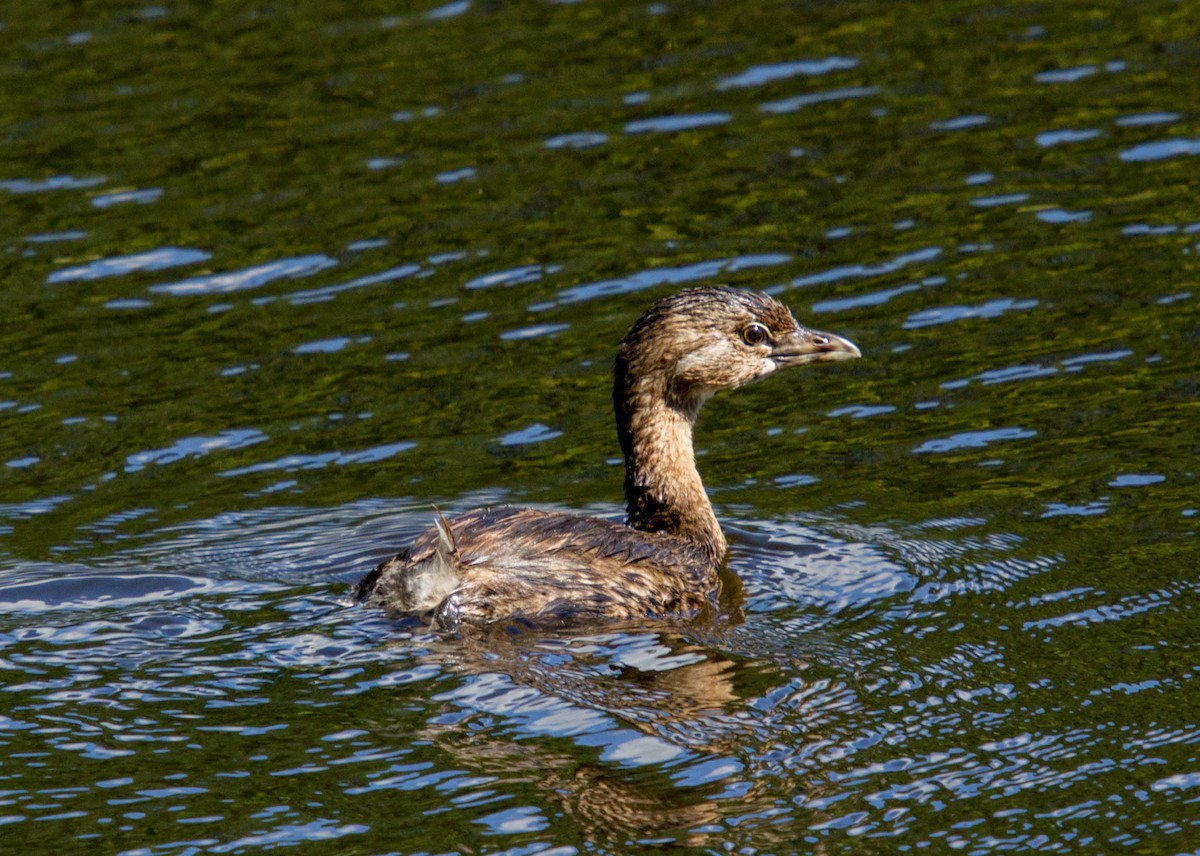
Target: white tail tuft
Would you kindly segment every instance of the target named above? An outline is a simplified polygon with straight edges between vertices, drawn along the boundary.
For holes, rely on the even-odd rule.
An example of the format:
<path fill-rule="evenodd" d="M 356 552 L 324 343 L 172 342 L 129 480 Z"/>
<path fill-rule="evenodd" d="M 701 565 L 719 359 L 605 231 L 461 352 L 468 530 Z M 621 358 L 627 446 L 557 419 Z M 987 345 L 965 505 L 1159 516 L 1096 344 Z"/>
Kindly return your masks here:
<path fill-rule="evenodd" d="M 434 608 L 457 588 L 460 582 L 458 570 L 458 552 L 450 524 L 435 505 L 437 516 L 435 523 L 438 534 L 437 545 L 432 555 L 424 561 L 409 568 L 405 575 L 405 586 L 408 603 L 406 609 L 420 611 Z"/>

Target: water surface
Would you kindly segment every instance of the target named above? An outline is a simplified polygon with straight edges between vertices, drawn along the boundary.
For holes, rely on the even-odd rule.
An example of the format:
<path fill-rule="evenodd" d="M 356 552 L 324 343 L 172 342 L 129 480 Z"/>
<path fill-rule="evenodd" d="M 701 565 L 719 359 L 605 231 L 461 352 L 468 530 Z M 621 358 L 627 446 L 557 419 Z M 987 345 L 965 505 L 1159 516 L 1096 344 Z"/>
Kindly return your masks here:
<path fill-rule="evenodd" d="M 1191 4 L 665 4 L 533 1 L 392 7 L 373 4 L 11 7 L 0 18 L 0 421 L 0 820 L 8 846 L 37 852 L 252 853 L 295 847 L 330 853 L 625 853 L 653 846 L 685 852 L 1193 852 L 1200 751 L 1196 538 L 1200 220 L 1197 19 Z M 856 340 L 864 360 L 793 373 L 712 401 L 697 430 L 698 463 L 733 544 L 722 615 L 709 622 L 439 636 L 347 603 L 349 583 L 431 523 L 432 513 L 506 501 L 619 517 L 621 471 L 608 402 L 610 356 L 623 331 L 655 297 L 713 282 L 770 291 L 812 324 Z"/>

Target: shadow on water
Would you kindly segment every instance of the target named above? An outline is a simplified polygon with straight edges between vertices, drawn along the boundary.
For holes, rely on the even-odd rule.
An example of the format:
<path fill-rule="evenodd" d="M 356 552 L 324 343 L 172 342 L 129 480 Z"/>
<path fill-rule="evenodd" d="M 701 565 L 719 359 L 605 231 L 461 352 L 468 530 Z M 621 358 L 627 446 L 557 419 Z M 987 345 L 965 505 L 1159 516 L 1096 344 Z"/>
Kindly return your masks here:
<path fill-rule="evenodd" d="M 583 636 L 526 632 L 463 639 L 437 646 L 431 654 L 440 666 L 464 674 L 462 685 L 438 697 L 455 705 L 468 722 L 481 713 L 503 718 L 505 737 L 454 722 L 454 715 L 431 726 L 423 735 L 446 747 L 462 765 L 482 772 L 519 771 L 577 822 L 588 838 L 618 842 L 623 836 L 680 836 L 695 844 L 712 838 L 696 829 L 767 806 L 760 787 L 743 778 L 742 751 L 756 728 L 738 714 L 752 685 L 780 677 L 769 665 L 751 659 L 730 657 L 679 634 L 663 631 L 613 630 Z M 596 760 L 580 762 L 582 748 Z M 673 781 L 679 792 L 661 787 Z M 555 753 L 555 743 L 567 744 Z"/>

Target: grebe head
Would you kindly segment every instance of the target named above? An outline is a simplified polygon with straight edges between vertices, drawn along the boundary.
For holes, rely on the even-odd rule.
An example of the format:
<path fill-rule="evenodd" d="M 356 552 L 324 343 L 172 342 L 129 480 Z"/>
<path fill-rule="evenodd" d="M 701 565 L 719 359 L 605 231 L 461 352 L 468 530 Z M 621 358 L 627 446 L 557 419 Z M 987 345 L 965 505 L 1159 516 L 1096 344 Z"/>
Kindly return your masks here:
<path fill-rule="evenodd" d="M 700 288 L 686 290 L 658 301 L 636 322 L 621 343 L 617 362 L 626 364 L 626 377 L 656 387 L 671 403 L 695 411 L 713 392 L 749 384 L 785 367 L 857 358 L 862 354 L 852 342 L 838 336 L 805 328 L 799 324 L 786 306 L 767 295 L 726 288 Z"/>

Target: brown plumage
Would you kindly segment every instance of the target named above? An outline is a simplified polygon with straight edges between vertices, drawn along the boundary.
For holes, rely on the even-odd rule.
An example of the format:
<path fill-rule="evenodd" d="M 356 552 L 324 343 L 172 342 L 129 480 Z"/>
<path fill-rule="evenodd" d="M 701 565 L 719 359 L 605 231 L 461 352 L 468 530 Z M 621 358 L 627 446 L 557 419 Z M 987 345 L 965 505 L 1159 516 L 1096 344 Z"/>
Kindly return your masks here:
<path fill-rule="evenodd" d="M 395 611 L 419 614 L 439 629 L 452 628 L 460 622 L 483 623 L 516 618 L 536 623 L 692 615 L 715 601 L 719 588 L 718 572 L 727 545 L 693 461 L 692 429 L 700 407 L 713 393 L 754 382 L 783 367 L 860 357 L 858 349 L 846 339 L 800 327 L 786 307 L 769 296 L 724 288 L 696 288 L 659 300 L 635 323 L 620 344 L 615 363 L 613 397 L 619 440 L 625 460 L 626 523 L 513 507 L 477 509 L 447 520 L 441 517 L 404 552 L 378 566 L 355 586 L 355 599 Z"/>

